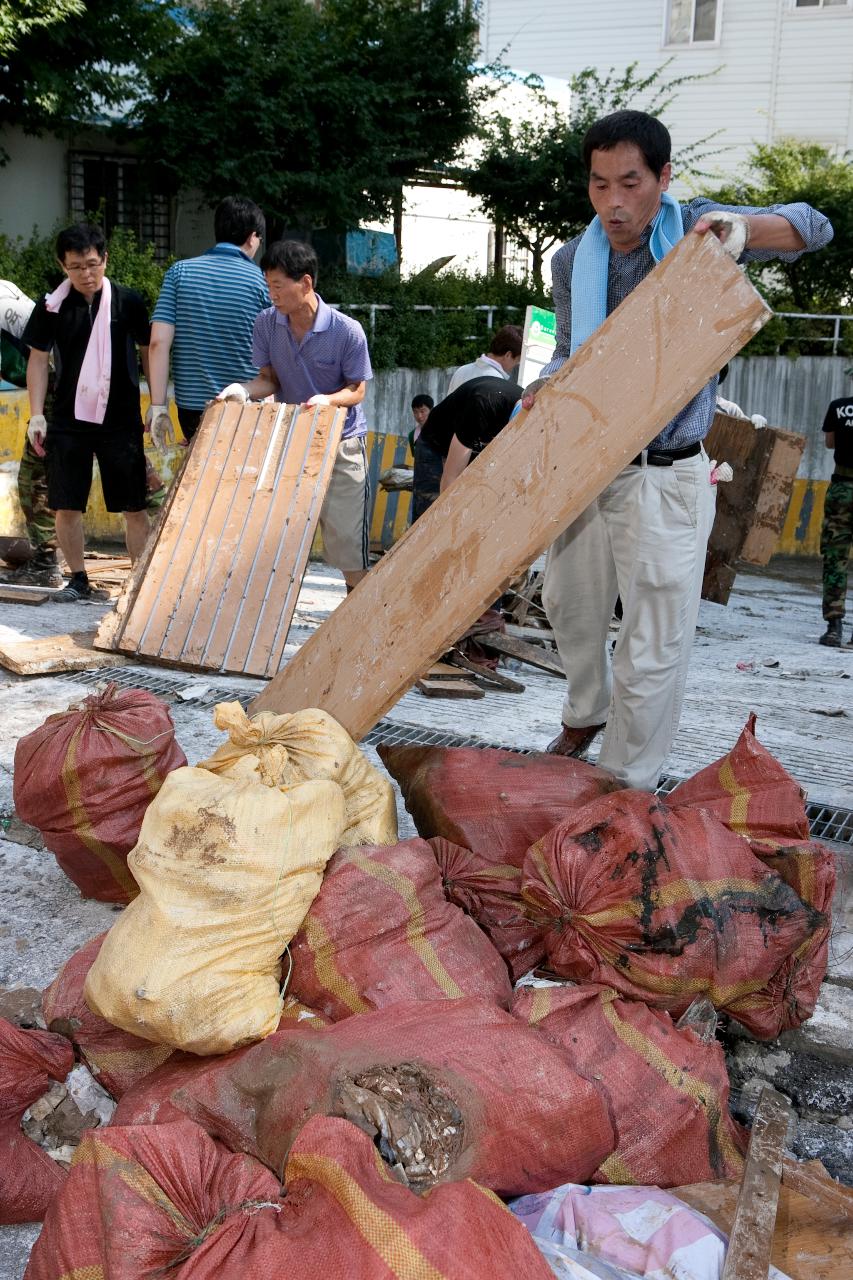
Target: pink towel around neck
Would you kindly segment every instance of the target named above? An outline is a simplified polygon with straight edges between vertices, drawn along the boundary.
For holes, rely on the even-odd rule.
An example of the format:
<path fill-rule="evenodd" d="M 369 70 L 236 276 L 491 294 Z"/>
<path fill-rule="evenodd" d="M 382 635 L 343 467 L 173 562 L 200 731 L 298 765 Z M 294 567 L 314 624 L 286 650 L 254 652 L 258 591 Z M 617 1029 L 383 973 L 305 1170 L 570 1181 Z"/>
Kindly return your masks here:
<path fill-rule="evenodd" d="M 75 417 L 84 422 L 103 423 L 109 395 L 111 378 L 111 337 L 110 330 L 111 308 L 111 285 L 109 279 L 104 276 L 99 307 L 92 329 L 78 380 L 75 399 Z M 71 290 L 71 282 L 67 278 L 57 289 L 45 297 L 45 305 L 49 312 L 56 313 Z"/>

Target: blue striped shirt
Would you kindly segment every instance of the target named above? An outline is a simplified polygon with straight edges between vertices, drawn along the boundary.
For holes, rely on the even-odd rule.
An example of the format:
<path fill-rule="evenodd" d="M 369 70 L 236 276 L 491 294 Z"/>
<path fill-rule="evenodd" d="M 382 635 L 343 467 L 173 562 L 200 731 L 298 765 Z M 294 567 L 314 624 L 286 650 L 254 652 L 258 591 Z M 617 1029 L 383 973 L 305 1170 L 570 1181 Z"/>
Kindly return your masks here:
<path fill-rule="evenodd" d="M 317 295 L 319 305 L 312 328 L 298 344 L 292 336 L 288 317 L 271 307 L 258 315 L 254 327 L 253 358 L 259 367 L 271 366 L 279 382 L 278 401 L 295 404 L 303 403 L 316 394 L 331 394 L 352 383 L 367 381 L 373 377 L 364 329 L 355 319 L 331 308 Z M 348 408 L 342 438 L 365 436 L 367 427 L 362 403 Z"/>
<path fill-rule="evenodd" d="M 799 233 L 805 242 L 805 249 L 798 251 L 754 250 L 748 248 L 738 261 L 794 261 L 804 252 L 822 248 L 832 239 L 833 231 L 828 219 L 805 203 L 774 205 L 763 208 L 724 205 L 701 197 L 681 206 L 685 234 L 691 230 L 704 214 L 713 209 L 722 209 L 746 215 L 782 214 Z M 678 450 L 703 439 L 709 430 L 714 415 L 717 379 L 716 375 L 661 431 L 650 443 L 650 449 Z M 571 278 L 575 252 L 582 236 L 579 235 L 559 249 L 552 259 L 553 294 L 557 321 L 557 342 L 554 356 L 539 376 L 546 377 L 558 370 L 570 356 L 571 324 Z M 608 270 L 607 311 L 608 316 L 656 265 L 649 246 L 650 226 L 638 248 L 626 253 L 610 252 Z"/>
<path fill-rule="evenodd" d="M 234 244 L 219 243 L 201 256 L 176 262 L 166 273 L 152 320 L 172 325 L 175 329 L 172 350 L 172 373 L 177 404 L 183 408 L 199 410 L 230 382 L 251 380 L 258 372 L 251 359 L 253 325 L 257 314 L 271 302 L 263 276 L 257 265 Z"/>

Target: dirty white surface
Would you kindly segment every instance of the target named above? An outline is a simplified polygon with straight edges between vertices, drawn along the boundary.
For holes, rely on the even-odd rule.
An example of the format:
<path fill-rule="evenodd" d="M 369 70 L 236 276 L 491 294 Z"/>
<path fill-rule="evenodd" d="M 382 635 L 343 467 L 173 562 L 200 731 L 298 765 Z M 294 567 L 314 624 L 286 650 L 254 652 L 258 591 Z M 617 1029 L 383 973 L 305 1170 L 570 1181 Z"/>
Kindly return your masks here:
<path fill-rule="evenodd" d="M 757 711 L 759 738 L 809 791 L 811 799 L 853 809 L 853 649 L 829 650 L 816 644 L 822 630 L 818 569 L 812 562 L 788 561 L 739 577 L 728 608 L 703 603 L 681 725 L 666 771 L 684 777 L 723 754 L 734 742 L 750 710 Z M 116 915 L 112 906 L 83 900 L 49 854 L 6 839 L 0 828 L 0 986 L 47 986 L 66 959 L 93 935 L 109 927 Z M 490 693 L 479 701 L 436 700 L 410 691 L 389 714 L 389 720 L 470 736 L 497 745 L 542 749 L 559 729 L 563 682 L 520 665 L 515 673 L 526 686 L 525 694 Z M 12 765 L 16 740 L 93 690 L 74 676 L 20 678 L 0 670 L 0 816 L 12 812 Z M 853 975 L 850 878 L 847 874 L 833 942 L 832 976 L 808 1034 L 813 1043 L 834 1039 L 841 1023 L 850 1026 Z M 96 628 L 104 605 L 46 605 L 40 607 L 3 605 L 0 637 L 22 639 Z M 321 565 L 309 566 L 287 647 L 291 654 L 344 598 L 341 576 Z M 170 704 L 178 739 L 191 764 L 207 756 L 224 738 L 212 725 L 212 712 L 190 700 Z M 39 1225 L 0 1228 L 0 1280 L 20 1280 Z M 259 682 L 186 674 L 185 691 L 202 686 L 221 690 L 224 700 Z M 401 839 L 416 833 L 401 802 L 398 806 Z M 373 763 L 380 764 L 374 750 L 366 749 Z"/>

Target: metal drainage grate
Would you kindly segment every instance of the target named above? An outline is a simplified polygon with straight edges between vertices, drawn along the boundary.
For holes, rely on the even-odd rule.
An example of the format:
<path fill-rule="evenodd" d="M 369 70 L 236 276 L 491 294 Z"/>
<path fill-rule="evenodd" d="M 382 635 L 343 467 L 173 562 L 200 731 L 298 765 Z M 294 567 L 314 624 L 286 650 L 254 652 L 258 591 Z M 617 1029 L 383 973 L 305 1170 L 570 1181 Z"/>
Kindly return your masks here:
<path fill-rule="evenodd" d="M 101 669 L 74 673 L 72 678 L 86 685 L 97 685 L 114 683 L 121 687 L 141 689 L 166 699 L 180 701 L 180 693 L 194 684 L 212 684 L 207 692 L 190 700 L 195 707 L 212 707 L 225 699 L 238 701 L 245 709 L 263 687 L 265 682 L 257 681 L 257 687 L 246 690 L 213 685 L 210 678 L 200 674 L 189 672 L 177 672 L 167 675 L 161 671 L 129 666 L 105 670 Z"/>
<path fill-rule="evenodd" d="M 512 750 L 524 755 L 537 754 L 533 749 L 510 747 L 506 744 L 489 742 L 472 737 L 383 719 L 362 740 L 363 745 L 375 746 L 379 744 Z M 107 671 L 101 670 L 74 673 L 73 678 L 85 684 L 115 683 L 123 687 L 140 688 L 162 697 L 177 700 L 181 690 L 193 683 L 204 683 L 207 678 L 191 673 L 177 673 L 166 675 L 161 671 L 150 671 L 143 668 L 123 667 Z M 812 838 L 853 845 L 853 811 L 818 802 L 807 802 L 806 808 Z M 247 690 L 211 687 L 205 694 L 191 700 L 195 707 L 212 707 L 224 698 L 238 701 L 246 709 L 265 683 L 259 680 L 256 688 Z M 663 775 L 657 788 L 657 794 L 668 795 L 684 779 L 673 775 Z"/>

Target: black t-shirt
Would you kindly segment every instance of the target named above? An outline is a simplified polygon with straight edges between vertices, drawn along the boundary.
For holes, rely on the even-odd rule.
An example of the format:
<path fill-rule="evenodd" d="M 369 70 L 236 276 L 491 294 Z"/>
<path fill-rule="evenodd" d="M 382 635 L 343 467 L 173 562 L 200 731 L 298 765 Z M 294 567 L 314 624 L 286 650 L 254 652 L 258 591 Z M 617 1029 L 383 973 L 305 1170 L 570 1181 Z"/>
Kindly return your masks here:
<path fill-rule="evenodd" d="M 478 455 L 507 423 L 515 405 L 521 397 L 522 391 L 518 383 L 487 375 L 466 381 L 432 409 L 419 437 L 436 452 L 446 458 L 453 436 L 457 436 L 461 444 Z"/>
<path fill-rule="evenodd" d="M 23 343 L 41 351 L 53 351 L 57 370 L 56 383 L 51 422 L 65 427 L 90 426 L 75 419 L 75 401 L 77 384 L 94 322 L 102 297 L 102 290 L 95 294 L 91 306 L 73 286 L 56 313 L 48 313 L 43 296 L 36 304 L 22 336 Z M 110 389 L 103 426 L 116 428 L 141 429 L 138 367 L 136 345 L 148 346 L 150 339 L 150 324 L 145 303 L 139 293 L 112 283 L 111 336 L 112 360 Z"/>
<path fill-rule="evenodd" d="M 826 433 L 835 433 L 834 461 L 837 467 L 853 470 L 853 397 L 834 399 L 830 404 L 825 416 L 822 429 Z"/>

